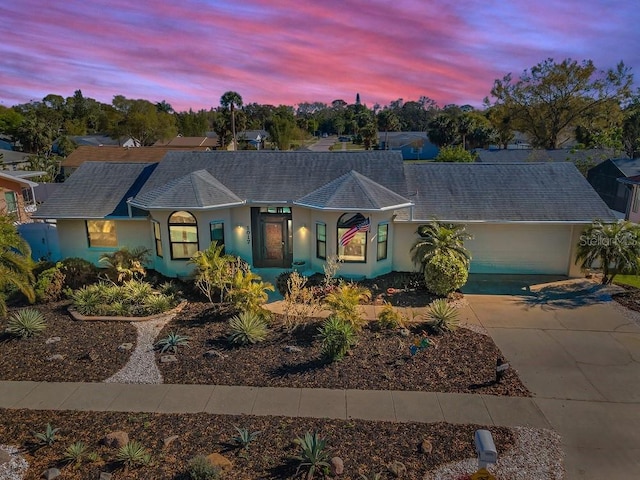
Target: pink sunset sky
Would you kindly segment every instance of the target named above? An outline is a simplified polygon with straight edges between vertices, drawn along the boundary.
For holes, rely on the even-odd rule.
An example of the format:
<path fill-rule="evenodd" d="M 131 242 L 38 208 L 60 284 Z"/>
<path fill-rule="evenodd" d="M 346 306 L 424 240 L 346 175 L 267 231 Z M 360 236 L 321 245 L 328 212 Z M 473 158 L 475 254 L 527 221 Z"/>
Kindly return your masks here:
<path fill-rule="evenodd" d="M 394 99 L 415 100 L 424 95 L 433 98 L 440 106 L 450 103 L 480 106 L 495 80 L 510 72 L 516 75 L 547 58 L 592 60 L 599 69 L 613 68 L 622 59 L 640 79 L 640 15 L 637 0 L 509 0 L 315 0 L 178 0 L 0 0 L 0 105 L 9 106 L 43 98 L 49 92 L 67 97 L 80 88 L 85 96 L 110 104 L 114 95 L 168 102 L 178 111 L 218 106 L 221 94 L 231 89 L 241 94 L 245 103 L 286 104 L 319 101 L 327 103 L 339 98 L 352 103 L 359 92 L 363 103 L 385 105 Z"/>

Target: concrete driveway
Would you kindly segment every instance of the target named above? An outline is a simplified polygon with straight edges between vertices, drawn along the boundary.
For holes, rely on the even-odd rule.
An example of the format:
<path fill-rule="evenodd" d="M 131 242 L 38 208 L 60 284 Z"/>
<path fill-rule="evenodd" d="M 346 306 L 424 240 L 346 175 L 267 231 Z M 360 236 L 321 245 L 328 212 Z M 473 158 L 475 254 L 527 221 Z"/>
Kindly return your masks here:
<path fill-rule="evenodd" d="M 469 305 L 463 316 L 484 326 L 533 394 L 535 402 L 550 423 L 563 438 L 568 479 L 627 479 L 640 477 L 640 328 L 610 297 L 600 286 L 587 281 L 565 281 L 552 284 L 532 286 L 524 295 L 467 295 Z"/>

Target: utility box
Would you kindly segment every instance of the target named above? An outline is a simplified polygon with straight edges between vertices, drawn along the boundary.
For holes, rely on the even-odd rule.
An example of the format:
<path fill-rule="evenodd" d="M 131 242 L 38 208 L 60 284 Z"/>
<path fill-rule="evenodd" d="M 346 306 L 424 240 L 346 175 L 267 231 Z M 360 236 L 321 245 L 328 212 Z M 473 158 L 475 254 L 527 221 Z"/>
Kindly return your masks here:
<path fill-rule="evenodd" d="M 497 461 L 497 451 L 490 431 L 486 430 L 476 430 L 474 439 L 476 451 L 478 455 L 478 462 L 479 468 L 485 468 L 489 464 L 495 464 Z"/>

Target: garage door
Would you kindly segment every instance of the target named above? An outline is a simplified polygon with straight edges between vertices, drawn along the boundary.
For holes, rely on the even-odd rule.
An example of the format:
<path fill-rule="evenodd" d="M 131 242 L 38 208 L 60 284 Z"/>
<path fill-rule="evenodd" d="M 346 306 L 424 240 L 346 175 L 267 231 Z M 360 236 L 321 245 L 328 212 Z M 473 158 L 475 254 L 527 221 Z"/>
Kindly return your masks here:
<path fill-rule="evenodd" d="M 520 224 L 506 225 L 467 225 L 467 231 L 475 237 L 464 244 L 472 254 L 470 273 L 491 273 L 556 274 L 564 275 L 568 274 L 569 260 L 571 250 L 572 232 L 571 226 L 557 225 L 524 225 Z"/>

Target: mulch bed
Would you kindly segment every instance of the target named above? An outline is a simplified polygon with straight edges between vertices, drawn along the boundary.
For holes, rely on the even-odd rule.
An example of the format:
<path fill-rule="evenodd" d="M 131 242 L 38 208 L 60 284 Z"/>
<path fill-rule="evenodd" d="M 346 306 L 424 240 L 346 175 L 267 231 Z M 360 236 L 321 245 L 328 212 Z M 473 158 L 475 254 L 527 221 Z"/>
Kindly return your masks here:
<path fill-rule="evenodd" d="M 402 336 L 399 330 L 377 330 L 372 327 L 360 331 L 358 345 L 341 362 L 327 363 L 322 360 L 320 342 L 316 336 L 320 322 L 318 318 L 292 333 L 276 327 L 264 342 L 243 347 L 232 347 L 226 339 L 228 332 L 228 315 L 221 314 L 207 304 L 192 302 L 161 331 L 157 338 L 166 337 L 171 331 L 189 337 L 189 345 L 178 348 L 177 363 L 158 363 L 165 383 L 177 383 L 349 389 L 401 390 L 473 393 L 515 396 L 531 396 L 514 370 L 508 370 L 500 383 L 495 383 L 496 359 L 502 355 L 490 337 L 461 327 L 454 332 L 431 337 L 437 343 L 411 356 L 410 346 L 421 339 L 420 329 L 414 329 L 408 337 Z M 216 349 L 222 356 L 208 356 L 204 353 Z M 287 352 L 289 346 L 300 348 L 300 352 Z"/>
<path fill-rule="evenodd" d="M 126 364 L 132 351 L 119 352 L 117 347 L 124 343 L 136 344 L 136 330 L 131 324 L 123 322 L 86 322 L 74 321 L 67 311 L 69 302 L 55 302 L 32 306 L 43 314 L 47 323 L 47 329 L 38 336 L 25 339 L 18 339 L 5 333 L 7 319 L 0 319 L 0 379 L 15 381 L 80 382 L 100 382 L 116 373 Z M 54 355 L 62 355 L 64 360 L 47 360 Z M 47 338 L 60 337 L 59 341 L 47 344 Z"/>
<path fill-rule="evenodd" d="M 327 442 L 332 456 L 339 456 L 344 462 L 344 475 L 338 477 L 347 480 L 359 479 L 361 474 L 382 473 L 382 479 L 395 478 L 388 472 L 387 465 L 395 461 L 405 465 L 407 472 L 402 478 L 413 480 L 422 479 L 426 473 L 441 464 L 475 456 L 472 436 L 479 425 L 425 424 L 315 419 L 282 417 L 228 416 L 205 414 L 155 414 L 92 412 L 56 412 L 0 409 L 0 437 L 2 441 L 26 449 L 25 455 L 30 465 L 25 480 L 37 480 L 47 468 L 56 467 L 62 470 L 60 478 L 75 480 L 97 479 L 100 472 L 114 472 L 113 479 L 188 480 L 187 467 L 190 459 L 199 454 L 220 453 L 233 462 L 233 467 L 221 477 L 229 480 L 294 478 L 299 462 L 290 458 L 298 454 L 298 449 L 292 440 L 309 432 L 317 431 Z M 115 462 L 117 450 L 100 444 L 105 435 L 116 430 L 125 430 L 131 439 L 141 443 L 152 453 L 152 464 L 123 472 L 122 466 Z M 77 466 L 62 463 L 66 447 L 77 441 L 85 442 L 89 451 L 98 453 L 101 460 L 94 462 L 86 461 Z M 240 451 L 232 440 L 237 434 L 234 426 L 260 432 L 247 452 Z M 513 437 L 508 428 L 490 427 L 498 452 L 504 452 L 513 447 Z M 35 447 L 33 432 L 42 432 L 48 422 L 60 429 L 52 446 Z M 433 446 L 432 452 L 425 455 L 418 446 L 427 438 Z M 179 435 L 168 447 L 163 447 L 163 440 L 173 435 Z"/>
<path fill-rule="evenodd" d="M 636 311 L 640 311 L 640 289 L 632 286 L 620 284 L 615 284 L 625 289 L 625 291 L 620 293 L 616 293 L 612 295 L 613 299 L 628 309 Z"/>

